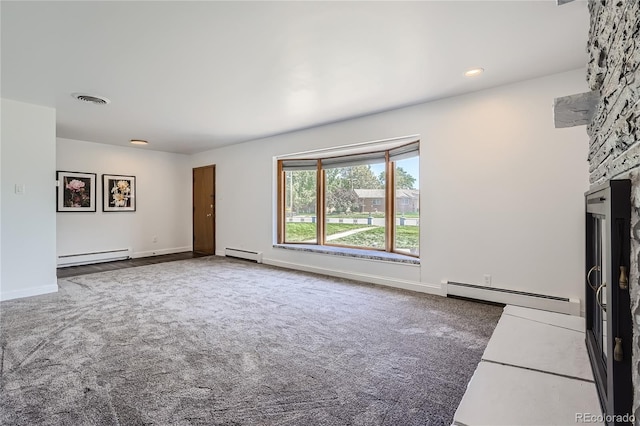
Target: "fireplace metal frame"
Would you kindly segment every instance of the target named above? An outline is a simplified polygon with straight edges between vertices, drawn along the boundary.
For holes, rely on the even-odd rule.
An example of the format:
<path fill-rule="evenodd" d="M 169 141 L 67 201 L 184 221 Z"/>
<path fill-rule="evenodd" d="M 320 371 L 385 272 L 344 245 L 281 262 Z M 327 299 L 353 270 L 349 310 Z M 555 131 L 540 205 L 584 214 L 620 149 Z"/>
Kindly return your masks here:
<path fill-rule="evenodd" d="M 628 275 L 630 255 L 630 242 L 631 184 L 629 180 L 611 180 L 585 193 L 586 228 L 585 283 L 586 343 L 603 412 L 609 425 L 630 424 L 617 421 L 623 416 L 632 414 L 633 387 L 632 382 L 632 321 L 628 283 Z M 605 323 L 606 330 L 598 329 Z M 601 301 L 606 300 L 606 305 Z"/>

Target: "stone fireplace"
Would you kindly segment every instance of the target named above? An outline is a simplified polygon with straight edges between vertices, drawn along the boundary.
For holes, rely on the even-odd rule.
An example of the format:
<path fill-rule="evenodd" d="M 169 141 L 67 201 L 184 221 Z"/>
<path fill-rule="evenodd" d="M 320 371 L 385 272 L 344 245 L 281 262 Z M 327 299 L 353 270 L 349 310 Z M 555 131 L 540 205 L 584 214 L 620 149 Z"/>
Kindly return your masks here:
<path fill-rule="evenodd" d="M 633 324 L 633 338 L 632 371 L 634 388 L 633 409 L 637 425 L 640 420 L 640 67 L 640 0 L 589 0 L 590 26 L 588 45 L 589 62 L 587 69 L 587 80 L 596 100 L 587 130 L 590 137 L 589 163 L 590 183 L 594 187 L 611 179 L 630 179 L 632 183 L 631 196 L 631 237 L 629 286 Z"/>

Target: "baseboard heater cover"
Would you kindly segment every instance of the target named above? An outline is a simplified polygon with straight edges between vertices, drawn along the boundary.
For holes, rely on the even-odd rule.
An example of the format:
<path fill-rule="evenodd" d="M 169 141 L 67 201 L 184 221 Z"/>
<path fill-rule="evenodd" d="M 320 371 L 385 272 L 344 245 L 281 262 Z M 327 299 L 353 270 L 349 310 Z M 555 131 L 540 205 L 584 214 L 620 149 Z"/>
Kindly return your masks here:
<path fill-rule="evenodd" d="M 225 256 L 247 260 L 255 261 L 257 263 L 262 263 L 262 252 L 251 251 L 247 250 L 231 248 L 225 248 Z"/>
<path fill-rule="evenodd" d="M 65 267 L 82 265 L 120 260 L 130 259 L 132 255 L 133 251 L 130 247 L 123 249 L 119 249 L 82 253 L 63 255 L 59 255 L 57 258 L 57 267 Z"/>
<path fill-rule="evenodd" d="M 580 314 L 580 300 L 554 296 L 521 291 L 505 289 L 451 281 L 446 281 L 448 295 L 467 297 L 476 299 L 546 310 L 579 316 Z"/>

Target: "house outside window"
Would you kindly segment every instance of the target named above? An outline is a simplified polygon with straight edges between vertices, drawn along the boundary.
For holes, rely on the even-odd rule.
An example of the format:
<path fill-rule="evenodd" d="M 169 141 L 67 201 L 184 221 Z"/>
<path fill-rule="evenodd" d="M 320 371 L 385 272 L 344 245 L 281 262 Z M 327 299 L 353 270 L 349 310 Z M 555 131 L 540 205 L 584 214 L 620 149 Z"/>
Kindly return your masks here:
<path fill-rule="evenodd" d="M 419 148 L 419 141 L 386 150 L 322 158 L 278 160 L 278 243 L 294 244 L 299 243 L 371 249 L 419 256 Z"/>

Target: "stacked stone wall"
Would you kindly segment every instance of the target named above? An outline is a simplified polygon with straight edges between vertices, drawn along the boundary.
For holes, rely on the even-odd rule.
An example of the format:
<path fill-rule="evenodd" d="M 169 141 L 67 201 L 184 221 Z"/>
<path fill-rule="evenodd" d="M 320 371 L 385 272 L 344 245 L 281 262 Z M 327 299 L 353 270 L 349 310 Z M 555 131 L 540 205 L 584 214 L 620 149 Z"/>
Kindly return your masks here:
<path fill-rule="evenodd" d="M 634 410 L 637 425 L 640 420 L 640 167 L 640 0 L 591 0 L 589 4 L 590 16 L 590 28 L 588 46 L 589 63 L 587 69 L 587 79 L 590 89 L 599 92 L 599 102 L 592 120 L 587 129 L 590 139 L 589 162 L 590 182 L 595 185 L 612 178 L 630 178 L 632 182 L 632 212 L 631 227 L 632 231 L 630 281 L 630 287 L 634 328 L 633 354 Z"/>

